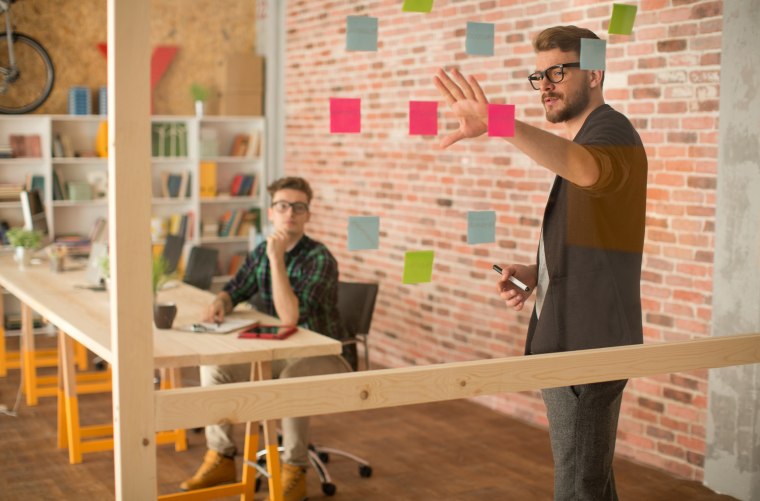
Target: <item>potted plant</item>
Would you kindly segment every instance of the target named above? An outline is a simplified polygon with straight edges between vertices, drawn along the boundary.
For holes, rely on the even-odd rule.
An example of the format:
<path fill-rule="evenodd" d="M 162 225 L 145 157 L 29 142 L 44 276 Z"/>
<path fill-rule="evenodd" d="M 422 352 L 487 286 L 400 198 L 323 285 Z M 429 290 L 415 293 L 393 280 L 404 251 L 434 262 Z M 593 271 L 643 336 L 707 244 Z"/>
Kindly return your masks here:
<path fill-rule="evenodd" d="M 209 93 L 208 88 L 204 86 L 197 83 L 192 83 L 190 89 L 190 91 L 195 104 L 196 117 L 202 117 L 204 113 L 204 102 L 208 99 Z"/>
<path fill-rule="evenodd" d="M 29 230 L 19 227 L 10 229 L 7 233 L 7 237 L 11 246 L 15 247 L 15 259 L 19 265 L 19 268 L 23 270 L 30 263 L 32 255 L 32 250 L 39 246 L 42 239 L 42 234 L 36 230 Z"/>
<path fill-rule="evenodd" d="M 105 253 L 100 259 L 98 263 L 101 280 L 102 284 L 108 289 L 110 284 L 110 258 L 108 253 Z"/>
<path fill-rule="evenodd" d="M 163 256 L 153 257 L 152 266 L 152 289 L 155 302 L 155 300 L 158 290 L 173 277 L 173 274 L 168 273 L 168 262 Z"/>

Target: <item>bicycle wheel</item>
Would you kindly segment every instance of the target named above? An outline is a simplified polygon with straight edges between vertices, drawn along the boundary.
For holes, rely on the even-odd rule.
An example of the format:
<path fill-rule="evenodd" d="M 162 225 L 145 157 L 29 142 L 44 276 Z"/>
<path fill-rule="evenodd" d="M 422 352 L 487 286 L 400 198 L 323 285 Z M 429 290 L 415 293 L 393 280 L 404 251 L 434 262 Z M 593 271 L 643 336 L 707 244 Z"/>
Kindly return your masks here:
<path fill-rule="evenodd" d="M 14 33 L 13 45 L 18 73 L 6 80 L 6 88 L 4 92 L 0 92 L 0 113 L 7 114 L 18 114 L 27 113 L 39 107 L 49 97 L 54 81 L 54 69 L 51 59 L 46 51 L 37 41 L 30 37 L 19 33 Z M 0 66 L 9 69 L 7 33 L 0 33 Z"/>

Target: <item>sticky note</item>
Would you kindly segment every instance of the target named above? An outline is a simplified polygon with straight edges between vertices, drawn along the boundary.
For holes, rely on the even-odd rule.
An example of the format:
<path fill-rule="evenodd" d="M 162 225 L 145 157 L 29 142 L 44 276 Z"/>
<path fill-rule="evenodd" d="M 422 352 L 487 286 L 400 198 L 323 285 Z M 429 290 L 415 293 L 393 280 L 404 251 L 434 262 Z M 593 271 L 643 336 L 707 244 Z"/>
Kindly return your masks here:
<path fill-rule="evenodd" d="M 379 226 L 380 220 L 378 216 L 356 216 L 354 217 L 349 217 L 348 228 L 348 249 L 352 251 L 357 250 L 379 249 Z"/>
<path fill-rule="evenodd" d="M 494 56 L 494 24 L 490 23 L 468 22 L 466 30 L 466 53 L 470 55 L 479 55 Z"/>
<path fill-rule="evenodd" d="M 606 70 L 606 41 L 598 39 L 587 39 L 583 38 L 581 41 L 580 68 L 584 70 Z"/>
<path fill-rule="evenodd" d="M 495 137 L 513 137 L 515 134 L 515 105 L 507 104 L 488 104 L 488 136 Z"/>
<path fill-rule="evenodd" d="M 361 133 L 361 99 L 357 98 L 330 98 L 330 133 Z"/>
<path fill-rule="evenodd" d="M 614 3 L 608 31 L 608 33 L 612 34 L 631 35 L 634 24 L 637 11 L 637 5 L 631 5 Z"/>
<path fill-rule="evenodd" d="M 402 11 L 405 12 L 415 12 L 430 13 L 432 9 L 433 4 L 433 0 L 404 0 Z"/>
<path fill-rule="evenodd" d="M 410 251 L 405 253 L 404 261 L 403 284 L 412 284 L 430 282 L 432 277 L 432 269 L 434 257 L 434 251 Z"/>
<path fill-rule="evenodd" d="M 346 51 L 377 51 L 378 29 L 378 18 L 365 16 L 347 16 L 346 39 Z"/>
<path fill-rule="evenodd" d="M 437 135 L 438 131 L 437 112 L 438 103 L 433 101 L 409 101 L 409 135 Z"/>
<path fill-rule="evenodd" d="M 495 229 L 496 215 L 495 211 L 468 211 L 467 244 L 495 243 Z"/>

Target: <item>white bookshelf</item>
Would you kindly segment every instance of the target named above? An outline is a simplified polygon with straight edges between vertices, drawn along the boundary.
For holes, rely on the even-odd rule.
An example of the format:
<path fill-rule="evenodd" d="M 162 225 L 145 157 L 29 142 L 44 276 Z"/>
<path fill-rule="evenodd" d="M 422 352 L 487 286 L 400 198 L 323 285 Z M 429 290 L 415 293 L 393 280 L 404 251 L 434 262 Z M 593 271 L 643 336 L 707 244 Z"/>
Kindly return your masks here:
<path fill-rule="evenodd" d="M 151 160 L 152 192 L 152 212 L 154 217 L 168 218 L 177 214 L 190 214 L 186 236 L 185 257 L 194 244 L 218 248 L 220 257 L 219 276 L 214 281 L 215 286 L 228 276 L 230 260 L 234 254 L 249 251 L 254 239 L 247 235 L 215 236 L 202 236 L 201 223 L 221 219 L 228 210 L 260 208 L 260 217 L 265 218 L 264 195 L 266 186 L 264 117 L 229 117 L 153 116 L 152 124 L 179 124 L 186 132 L 185 150 L 178 156 L 154 155 Z M 54 171 L 65 182 L 107 181 L 108 159 L 95 156 L 97 133 L 106 116 L 40 115 L 0 115 L 0 144 L 9 144 L 10 135 L 36 135 L 40 137 L 41 154 L 40 158 L 0 158 L 0 184 L 25 184 L 29 175 L 41 176 L 44 180 L 44 201 L 51 237 L 73 234 L 88 235 L 97 217 L 107 217 L 106 192 L 93 189 L 93 198 L 89 200 L 54 199 L 53 180 Z M 200 193 L 200 161 L 216 163 L 216 186 L 220 195 L 212 198 L 201 198 Z M 165 197 L 162 188 L 162 176 L 188 174 L 189 190 L 186 197 Z M 13 200 L 0 200 L 0 221 L 5 221 L 12 227 L 23 225 L 23 218 L 20 202 Z M 256 192 L 243 196 L 227 196 L 236 173 L 256 175 Z M 258 137 L 258 151 L 240 156 L 232 155 L 236 135 L 247 135 Z M 210 142 L 203 138 L 215 137 L 216 148 L 209 150 Z M 66 137 L 66 152 L 56 137 Z M 161 244 L 163 239 L 153 237 L 154 243 Z M 260 224 L 263 228 L 266 222 L 262 220 Z"/>

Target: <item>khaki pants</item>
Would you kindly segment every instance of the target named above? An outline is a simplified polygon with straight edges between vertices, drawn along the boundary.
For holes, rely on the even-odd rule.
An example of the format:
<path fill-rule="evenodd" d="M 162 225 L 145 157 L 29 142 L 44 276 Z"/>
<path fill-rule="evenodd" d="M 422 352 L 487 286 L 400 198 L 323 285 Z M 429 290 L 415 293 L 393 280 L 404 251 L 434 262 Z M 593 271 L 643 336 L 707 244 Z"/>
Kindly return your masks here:
<path fill-rule="evenodd" d="M 272 378 L 286 378 L 349 372 L 351 368 L 342 357 L 335 355 L 281 360 L 272 362 Z M 308 449 L 309 439 L 308 434 L 309 420 L 308 416 L 298 418 L 282 418 L 283 455 L 282 461 L 293 465 L 308 466 Z M 200 366 L 201 386 L 209 386 L 228 383 L 250 381 L 251 371 L 250 363 L 219 366 Z M 205 429 L 208 448 L 227 456 L 233 456 L 236 452 L 236 447 L 232 439 L 232 424 L 208 425 Z"/>

